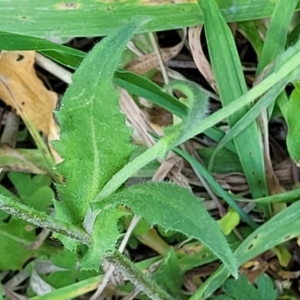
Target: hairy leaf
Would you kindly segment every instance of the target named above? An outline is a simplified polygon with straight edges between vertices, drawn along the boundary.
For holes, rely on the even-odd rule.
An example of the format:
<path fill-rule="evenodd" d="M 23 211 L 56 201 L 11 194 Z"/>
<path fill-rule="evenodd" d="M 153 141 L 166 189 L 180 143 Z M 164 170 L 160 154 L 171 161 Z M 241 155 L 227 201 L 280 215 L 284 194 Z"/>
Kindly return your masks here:
<path fill-rule="evenodd" d="M 158 224 L 168 230 L 175 230 L 200 241 L 210 249 L 221 259 L 231 272 L 235 275 L 237 271 L 235 259 L 225 238 L 222 233 L 218 223 L 211 218 L 202 204 L 200 199 L 191 194 L 188 190 L 172 184 L 166 183 L 155 183 L 151 182 L 146 184 L 133 186 L 112 195 L 102 202 L 92 204 L 92 208 L 99 209 L 104 207 L 111 209 L 111 207 L 120 204 L 130 207 L 135 214 L 143 217 L 152 225 Z"/>
<path fill-rule="evenodd" d="M 58 185 L 57 188 L 62 202 L 56 204 L 56 215 L 61 220 L 78 225 L 82 223 L 88 207 L 97 194 L 109 179 L 121 168 L 126 164 L 133 150 L 133 146 L 129 143 L 131 132 L 125 125 L 124 117 L 120 113 L 118 101 L 118 95 L 112 84 L 113 75 L 118 65 L 123 49 L 137 26 L 136 22 L 131 22 L 120 28 L 100 42 L 86 57 L 73 77 L 73 83 L 68 89 L 62 102 L 61 108 L 57 115 L 61 130 L 61 141 L 57 142 L 56 146 L 64 160 L 57 168 L 66 179 L 66 185 Z"/>
<path fill-rule="evenodd" d="M 127 257 L 115 251 L 116 252 L 110 252 L 106 254 L 106 259 L 121 273 L 133 283 L 135 287 L 141 291 L 151 299 L 156 300 L 169 300 L 174 299 L 155 282 L 138 269 Z"/>
<path fill-rule="evenodd" d="M 195 128 L 203 119 L 208 110 L 208 94 L 203 91 L 196 83 L 189 81 L 174 80 L 166 87 L 181 91 L 186 95 L 188 104 L 188 113 L 182 122 L 174 126 L 165 129 L 166 137 L 164 138 L 171 142 L 169 146 L 171 148 L 176 145 L 180 144 L 186 140 L 186 136 L 192 128 Z"/>
<path fill-rule="evenodd" d="M 118 231 L 117 224 L 120 218 L 126 214 L 126 212 L 114 209 L 103 212 L 97 216 L 92 234 L 91 244 L 89 249 L 83 259 L 82 264 L 82 269 L 91 269 L 98 270 L 104 254 L 107 251 L 111 251 L 115 250 L 116 242 L 121 236 L 120 232 Z"/>

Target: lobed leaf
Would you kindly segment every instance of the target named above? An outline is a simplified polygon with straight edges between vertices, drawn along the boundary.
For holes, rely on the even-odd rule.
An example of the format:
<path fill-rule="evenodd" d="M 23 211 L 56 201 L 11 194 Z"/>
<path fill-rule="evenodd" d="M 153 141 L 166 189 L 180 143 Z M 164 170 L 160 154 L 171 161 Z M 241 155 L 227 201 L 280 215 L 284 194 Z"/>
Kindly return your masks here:
<path fill-rule="evenodd" d="M 238 280 L 230 279 L 226 281 L 223 288 L 224 292 L 234 300 L 240 300 L 242 294 L 243 300 L 255 300 L 260 299 L 269 300 L 273 300 L 277 299 L 278 294 L 276 288 L 275 290 L 271 279 L 265 275 L 261 274 L 257 281 L 257 288 L 252 284 L 248 280 L 246 276 L 241 276 Z"/>
<path fill-rule="evenodd" d="M 114 72 L 118 65 L 124 47 L 138 26 L 137 22 L 131 22 L 122 27 L 103 40 L 89 53 L 73 76 L 73 83 L 67 90 L 62 102 L 60 111 L 56 114 L 61 128 L 61 141 L 54 143 L 64 160 L 57 168 L 60 173 L 66 178 L 67 185 L 56 185 L 62 202 L 55 202 L 57 218 L 72 224 L 81 225 L 89 205 L 108 180 L 120 169 L 126 164 L 134 148 L 130 143 L 131 130 L 125 126 L 124 116 L 121 115 L 118 100 L 118 94 L 112 83 Z"/>
<path fill-rule="evenodd" d="M 236 263 L 229 246 L 217 222 L 212 219 L 198 198 L 193 195 L 187 190 L 175 185 L 167 183 L 155 183 L 151 182 L 141 185 L 136 185 L 114 194 L 105 199 L 104 201 L 92 204 L 92 209 L 110 209 L 120 204 L 130 207 L 135 214 L 143 217 L 151 225 L 159 224 L 167 230 L 175 230 L 200 241 L 204 244 L 217 256 L 221 259 L 233 275 L 237 275 Z"/>

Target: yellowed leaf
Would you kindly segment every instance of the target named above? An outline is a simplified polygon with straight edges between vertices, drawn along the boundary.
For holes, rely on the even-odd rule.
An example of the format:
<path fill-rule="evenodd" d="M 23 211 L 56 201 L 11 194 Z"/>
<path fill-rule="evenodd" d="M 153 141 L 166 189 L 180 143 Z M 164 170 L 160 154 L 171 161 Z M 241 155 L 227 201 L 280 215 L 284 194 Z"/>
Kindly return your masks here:
<path fill-rule="evenodd" d="M 53 115 L 53 111 L 56 107 L 57 97 L 56 93 L 48 90 L 37 76 L 34 67 L 34 63 L 35 51 L 12 51 L 10 52 L 5 52 L 1 55 L 0 62 L 0 73 L 5 80 L 7 85 L 17 103 L 17 106 L 14 102 L 6 87 L 0 81 L 0 98 L 8 105 L 14 108 L 21 117 L 23 111 L 38 130 L 43 132 L 48 136 L 55 126 Z"/>
<path fill-rule="evenodd" d="M 206 80 L 214 90 L 214 91 L 218 92 L 212 69 L 203 51 L 202 46 L 200 41 L 200 37 L 203 25 L 199 25 L 197 26 L 191 27 L 190 26 L 188 35 L 189 37 L 189 44 L 194 61 L 198 69 L 204 77 Z"/>
<path fill-rule="evenodd" d="M 37 130 L 42 132 L 47 135 L 48 140 L 58 139 L 58 127 L 55 122 L 53 116 L 53 110 L 55 109 L 57 101 L 57 94 L 48 90 L 37 76 L 34 68 L 35 52 L 33 51 L 12 51 L 8 52 L 3 52 L 0 58 L 0 73 L 1 77 L 0 84 L 0 98 L 8 105 L 14 108 L 18 114 L 24 119 L 24 115 L 29 119 Z M 52 154 L 56 157 L 56 152 Z M 56 161 L 60 159 L 57 156 Z"/>

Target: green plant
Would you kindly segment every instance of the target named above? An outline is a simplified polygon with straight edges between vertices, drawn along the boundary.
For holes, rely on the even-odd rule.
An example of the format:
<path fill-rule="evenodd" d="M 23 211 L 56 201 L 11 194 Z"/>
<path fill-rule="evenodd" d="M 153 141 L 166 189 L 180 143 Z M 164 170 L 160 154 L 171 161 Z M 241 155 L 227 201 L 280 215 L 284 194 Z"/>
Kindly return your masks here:
<path fill-rule="evenodd" d="M 278 195 L 269 196 L 262 132 L 265 128 L 256 124 L 256 118 L 267 109 L 269 114 L 267 120 L 271 118 L 276 101 L 289 126 L 288 147 L 293 160 L 299 161 L 298 129 L 299 123 L 294 113 L 298 108 L 298 87 L 296 81 L 300 76 L 300 42 L 296 42 L 285 51 L 284 46 L 291 17 L 300 4 L 292 0 L 287 8 L 284 1 L 273 2 L 265 0 L 256 3 L 255 9 L 244 11 L 245 1 L 239 1 L 236 8 L 238 12 L 234 13 L 231 1 L 216 1 L 167 5 L 163 4 L 161 8 L 150 5 L 147 11 L 148 22 L 139 18 L 127 23 L 127 16 L 144 14 L 142 3 L 122 7 L 120 15 L 117 9 L 112 22 L 107 22 L 109 16 L 104 13 L 105 19 L 93 18 L 109 7 L 113 10 L 111 4 L 101 3 L 91 15 L 91 19 L 83 29 L 74 22 L 74 16 L 79 17 L 89 6 L 83 2 L 72 3 L 74 10 L 73 17 L 66 16 L 63 24 L 61 36 L 108 34 L 89 54 L 43 40 L 36 37 L 45 37 L 49 24 L 39 17 L 29 3 L 25 15 L 39 21 L 40 28 L 22 28 L 18 22 L 12 33 L 1 32 L 0 48 L 8 50 L 23 49 L 36 49 L 56 61 L 76 70 L 73 80 L 64 97 L 60 110 L 56 113 L 61 129 L 61 140 L 54 144 L 65 161 L 56 167 L 66 180 L 65 184 L 55 182 L 60 199 L 54 200 L 55 218 L 44 212 L 50 201 L 43 202 L 43 209 L 33 204 L 34 196 L 17 199 L 3 190 L 0 199 L 0 209 L 15 216 L 9 221 L 22 223 L 16 217 L 53 231 L 55 237 L 61 240 L 65 247 L 75 253 L 80 249 L 82 255 L 64 253 L 72 262 L 79 261 L 82 269 L 99 271 L 103 257 L 110 262 L 151 299 L 171 299 L 177 296 L 182 277 L 180 270 L 192 268 L 200 257 L 207 259 L 203 264 L 219 258 L 224 263 L 189 299 L 206 299 L 231 275 L 238 277 L 237 267 L 265 251 L 300 234 L 299 218 L 300 206 L 299 201 L 275 215 L 275 201 L 294 201 L 299 199 L 299 191 Z M 118 68 L 123 50 L 133 34 L 140 32 L 174 28 L 174 19 L 180 9 L 184 9 L 188 17 L 180 19 L 178 26 L 191 25 L 200 21 L 204 23 L 209 52 L 223 108 L 206 118 L 208 95 L 195 84 L 184 81 L 173 81 L 165 88 L 179 90 L 187 97 L 187 106 L 147 79 Z M 158 183 L 150 182 L 125 188 L 126 181 L 153 160 L 164 159 L 171 149 L 186 159 L 208 183 L 213 191 L 238 213 L 240 218 L 252 228 L 244 241 L 229 245 L 230 237 L 226 240 L 218 223 L 210 217 L 199 199 L 187 190 L 169 183 Z M 120 218 L 130 215 L 142 216 L 147 223 L 145 231 L 151 226 L 158 224 L 166 231 L 175 231 L 200 242 L 206 246 L 194 257 L 175 255 L 172 249 L 165 255 L 159 271 L 150 279 L 141 273 L 144 266 L 130 262 L 124 255 L 114 251 L 121 236 L 118 227 Z M 252 196 L 268 220 L 260 227 L 237 205 L 236 200 L 252 201 L 248 199 L 240 199 L 226 192 L 200 163 L 178 147 L 186 141 L 204 131 L 220 143 L 209 155 L 208 171 L 217 168 L 215 159 L 226 147 L 238 167 L 232 167 L 244 171 Z M 161 137 L 154 146 L 130 161 L 135 146 L 130 143 L 131 131 L 125 124 L 124 116 L 119 112 L 118 95 L 114 85 L 127 89 L 131 93 L 144 97 L 165 108 L 182 119 L 181 123 L 165 129 L 165 136 Z M 225 21 L 243 21 L 255 18 L 257 14 L 272 16 L 264 44 L 255 30 L 255 24 L 250 21 L 238 24 L 249 38 L 260 59 L 257 74 L 257 84 L 248 91 L 232 35 Z M 214 299 L 238 299 L 227 290 L 234 287 L 240 292 L 248 284 L 242 276 L 236 283 L 231 278 L 225 282 L 224 290 L 228 294 Z M 264 291 L 275 294 L 268 278 L 260 277 L 257 291 L 252 284 L 249 288 L 258 298 Z M 66 297 L 66 291 L 73 297 L 72 288 L 82 283 L 74 283 L 77 278 L 70 276 L 69 287 L 54 292 L 48 297 Z M 212 127 L 227 117 L 231 131 L 226 135 Z M 59 4 L 49 7 L 50 16 L 67 8 L 66 4 Z M 288 96 L 284 91 L 286 85 L 291 82 L 296 86 L 288 104 Z M 175 286 L 173 280 L 163 280 L 164 276 L 170 277 L 175 271 L 181 274 Z M 86 278 L 85 284 L 95 284 L 101 277 Z M 161 17 L 166 10 L 171 16 L 166 23 Z M 274 43 L 280 27 L 280 45 Z M 284 17 L 279 17 L 284 6 L 286 11 Z M 219 50 L 225 45 L 221 60 Z M 24 33 L 35 36 L 22 36 L 14 33 Z M 34 255 L 30 252 L 21 262 Z M 35 234 L 25 238 L 33 241 Z M 10 16 L 19 16 L 8 10 Z M 101 28 L 95 32 L 95 23 Z M 46 168 L 50 174 L 49 160 Z M 20 262 L 15 268 L 21 268 Z"/>
<path fill-rule="evenodd" d="M 248 282 L 247 278 L 245 276 L 241 276 L 238 280 L 229 279 L 224 283 L 223 288 L 225 295 L 218 296 L 213 298 L 215 300 L 237 300 L 242 298 L 246 300 L 253 300 L 258 299 L 273 300 L 277 299 L 277 293 L 276 289 L 274 289 L 272 281 L 270 278 L 264 275 L 260 275 L 257 280 L 256 287 L 252 284 Z"/>

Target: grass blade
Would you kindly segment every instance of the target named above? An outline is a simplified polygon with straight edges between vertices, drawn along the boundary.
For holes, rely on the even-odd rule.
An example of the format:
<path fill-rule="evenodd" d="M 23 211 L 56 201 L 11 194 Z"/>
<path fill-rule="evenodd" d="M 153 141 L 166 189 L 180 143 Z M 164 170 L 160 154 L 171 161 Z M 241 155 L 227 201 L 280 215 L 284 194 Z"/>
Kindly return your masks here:
<path fill-rule="evenodd" d="M 286 43 L 289 27 L 296 7 L 299 0 L 291 0 L 287 2 L 284 0 L 278 0 L 275 5 L 275 7 L 271 18 L 269 27 L 267 32 L 260 59 L 257 68 L 256 72 L 256 76 L 260 75 L 264 68 L 269 64 L 276 59 L 276 57 L 284 51 Z M 287 100 L 287 96 L 285 92 L 278 96 L 278 104 L 282 111 L 284 116 L 286 116 L 285 113 L 284 104 Z M 273 102 L 268 109 L 268 114 L 270 118 L 271 116 L 276 102 Z"/>
<path fill-rule="evenodd" d="M 283 82 L 278 84 L 268 91 L 239 121 L 238 120 L 226 135 L 222 139 L 217 146 L 212 156 L 209 164 L 208 169 L 211 170 L 213 166 L 215 156 L 227 143 L 236 137 L 247 128 L 247 126 L 253 122 L 258 116 L 263 109 L 268 107 L 272 103 L 273 103 L 278 95 L 283 89 L 288 82 Z"/>
<path fill-rule="evenodd" d="M 274 61 L 278 54 L 280 54 L 284 51 L 289 27 L 293 15 L 298 2 L 298 0 L 291 0 L 287 1 L 283 0 L 277 0 L 275 6 L 270 22 L 261 54 L 259 62 L 257 67 L 256 76 L 260 74 L 267 65 Z"/>
<path fill-rule="evenodd" d="M 183 119 L 187 114 L 188 109 L 187 106 L 174 97 L 170 95 L 164 91 L 156 84 L 146 78 L 124 70 L 119 70 L 115 72 L 114 83 L 130 92 L 145 98 L 158 105 L 164 108 L 173 114 Z"/>
<path fill-rule="evenodd" d="M 257 229 L 245 239 L 235 252 L 237 258 L 240 266 L 241 265 L 269 249 L 271 249 L 277 245 L 294 238 L 300 234 L 300 201 L 298 201 L 276 215 Z M 221 266 L 196 292 L 189 300 L 205 299 L 211 295 L 226 279 L 230 275 L 225 266 Z"/>
<path fill-rule="evenodd" d="M 233 198 L 220 186 L 203 166 L 194 158 L 187 153 L 177 148 L 176 148 L 172 150 L 181 156 L 191 164 L 198 172 L 198 173 L 202 175 L 214 191 L 231 207 L 238 213 L 241 219 L 251 227 L 253 228 L 257 228 L 257 224 L 238 206 Z"/>
<path fill-rule="evenodd" d="M 152 21 L 143 29 L 139 29 L 139 32 L 149 32 L 180 28 L 195 25 L 203 22 L 203 15 L 199 9 L 196 2 L 187 0 L 178 2 L 162 1 L 158 2 L 154 0 L 150 1 L 126 1 L 116 2 L 91 0 L 91 1 L 80 0 L 73 3 L 67 3 L 61 2 L 54 3 L 50 0 L 41 1 L 37 0 L 30 1 L 24 0 L 0 0 L 0 11 L 2 18 L 1 23 L 1 27 L 3 31 L 25 34 L 32 36 L 47 38 L 59 37 L 86 36 L 97 36 L 106 35 L 112 30 L 125 24 L 135 16 L 139 16 L 143 19 L 150 17 Z M 217 2 L 224 18 L 228 22 L 236 22 L 268 17 L 272 14 L 274 8 L 275 2 L 271 0 L 241 0 L 233 2 L 232 0 L 218 0 Z"/>
<path fill-rule="evenodd" d="M 204 23 L 210 56 L 214 73 L 220 94 L 220 96 L 223 106 L 226 106 L 232 102 L 232 100 L 239 97 L 247 92 L 247 87 L 244 78 L 241 65 L 232 35 L 227 25 L 219 12 L 216 2 L 214 1 L 198 1 L 201 8 L 205 16 Z M 252 122 L 243 132 L 234 139 L 235 146 L 243 168 L 251 193 L 253 197 L 260 197 L 268 194 L 268 190 L 266 184 L 264 162 L 262 150 L 262 139 L 256 123 Z M 247 108 L 245 107 L 228 118 L 229 125 L 232 126 L 247 112 Z"/>

